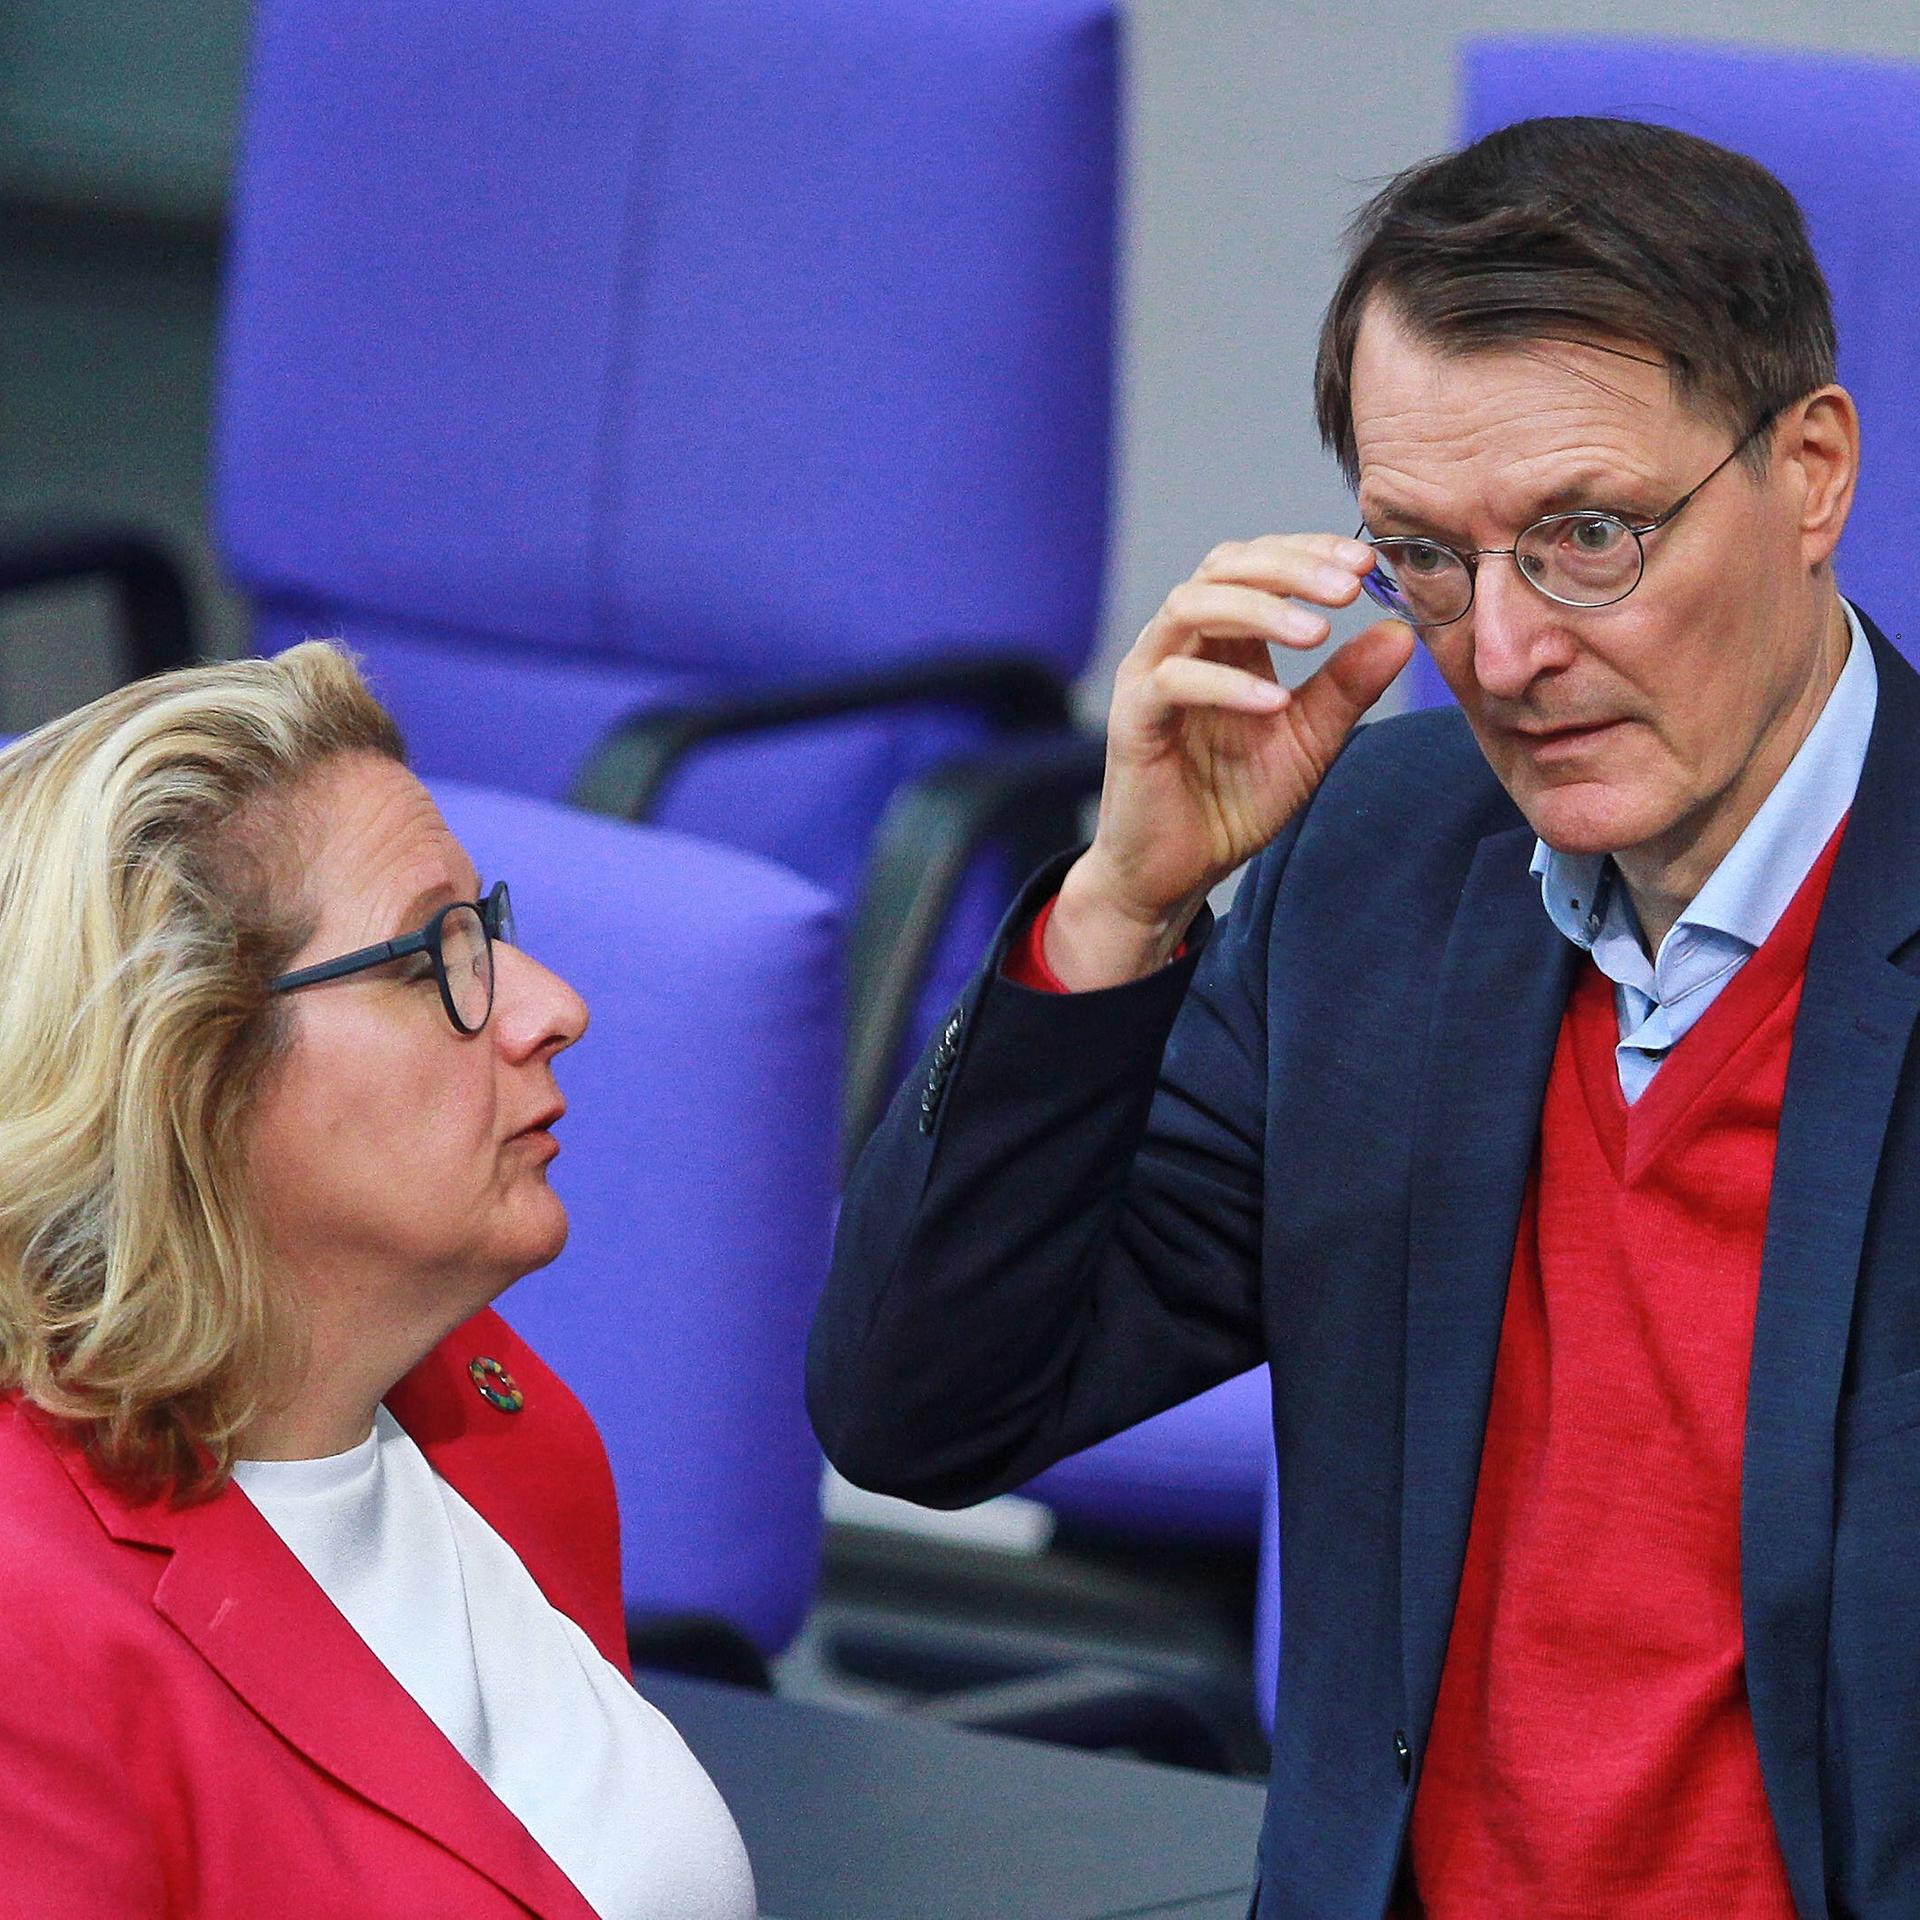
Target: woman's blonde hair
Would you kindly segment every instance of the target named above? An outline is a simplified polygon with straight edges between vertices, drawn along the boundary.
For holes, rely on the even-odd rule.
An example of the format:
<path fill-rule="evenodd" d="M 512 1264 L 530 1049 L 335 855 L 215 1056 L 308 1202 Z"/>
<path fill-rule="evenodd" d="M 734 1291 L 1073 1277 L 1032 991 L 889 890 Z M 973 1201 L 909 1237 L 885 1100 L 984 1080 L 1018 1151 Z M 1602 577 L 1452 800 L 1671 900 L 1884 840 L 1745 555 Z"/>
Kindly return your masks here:
<path fill-rule="evenodd" d="M 327 643 L 306 643 L 273 658 L 200 665 L 133 683 L 37 730 L 0 754 L 0 1384 L 72 1426 L 102 1469 L 127 1488 L 192 1496 L 222 1484 L 242 1434 L 299 1344 L 270 1265 L 248 1169 L 249 1116 L 290 1028 L 269 983 L 311 934 L 313 908 L 299 897 L 300 787 L 344 753 L 404 758 L 398 732 L 347 655 Z"/>

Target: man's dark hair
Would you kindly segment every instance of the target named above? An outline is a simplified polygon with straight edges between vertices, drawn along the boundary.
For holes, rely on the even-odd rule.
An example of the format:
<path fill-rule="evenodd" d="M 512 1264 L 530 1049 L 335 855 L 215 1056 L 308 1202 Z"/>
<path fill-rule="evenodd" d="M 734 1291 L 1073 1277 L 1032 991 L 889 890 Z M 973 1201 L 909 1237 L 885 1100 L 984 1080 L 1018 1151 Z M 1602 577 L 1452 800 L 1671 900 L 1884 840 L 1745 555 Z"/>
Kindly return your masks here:
<path fill-rule="evenodd" d="M 1355 342 L 1367 304 L 1381 298 L 1415 337 L 1449 354 L 1549 339 L 1615 339 L 1651 348 L 1668 363 L 1678 398 L 1737 434 L 1834 377 L 1835 337 L 1828 292 L 1792 194 L 1759 163 L 1692 135 L 1631 120 L 1558 116 L 1521 121 L 1403 172 L 1359 212 L 1349 230 L 1350 262 L 1323 321 L 1315 377 L 1316 424 L 1352 482 L 1357 479 L 1350 379 Z M 1764 438 L 1748 455 L 1764 466 Z"/>

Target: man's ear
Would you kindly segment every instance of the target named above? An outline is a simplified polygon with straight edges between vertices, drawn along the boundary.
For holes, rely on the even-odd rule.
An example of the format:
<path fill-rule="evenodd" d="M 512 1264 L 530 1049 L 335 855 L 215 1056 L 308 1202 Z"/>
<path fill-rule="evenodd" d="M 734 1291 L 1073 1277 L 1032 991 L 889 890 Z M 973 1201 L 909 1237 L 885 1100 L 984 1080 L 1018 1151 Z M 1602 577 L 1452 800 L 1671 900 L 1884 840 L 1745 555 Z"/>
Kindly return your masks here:
<path fill-rule="evenodd" d="M 1776 458 L 1798 479 L 1798 520 L 1804 560 L 1810 572 L 1829 562 L 1848 518 L 1858 474 L 1860 436 L 1858 410 L 1845 388 L 1831 384 L 1815 390 L 1787 412 L 1777 431 Z"/>

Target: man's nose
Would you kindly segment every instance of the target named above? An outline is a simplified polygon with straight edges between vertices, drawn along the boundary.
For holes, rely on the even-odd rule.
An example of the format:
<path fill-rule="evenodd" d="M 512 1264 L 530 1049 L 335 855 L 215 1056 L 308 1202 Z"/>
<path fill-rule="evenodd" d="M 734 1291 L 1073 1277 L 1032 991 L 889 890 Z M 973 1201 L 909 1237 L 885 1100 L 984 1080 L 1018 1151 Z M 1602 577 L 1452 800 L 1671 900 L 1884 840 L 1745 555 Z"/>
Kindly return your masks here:
<path fill-rule="evenodd" d="M 1540 673 L 1559 663 L 1568 646 L 1563 612 L 1523 578 L 1514 556 L 1503 553 L 1484 557 L 1480 562 L 1471 614 L 1474 677 L 1481 690 L 1495 699 L 1514 701 L 1523 698 Z"/>

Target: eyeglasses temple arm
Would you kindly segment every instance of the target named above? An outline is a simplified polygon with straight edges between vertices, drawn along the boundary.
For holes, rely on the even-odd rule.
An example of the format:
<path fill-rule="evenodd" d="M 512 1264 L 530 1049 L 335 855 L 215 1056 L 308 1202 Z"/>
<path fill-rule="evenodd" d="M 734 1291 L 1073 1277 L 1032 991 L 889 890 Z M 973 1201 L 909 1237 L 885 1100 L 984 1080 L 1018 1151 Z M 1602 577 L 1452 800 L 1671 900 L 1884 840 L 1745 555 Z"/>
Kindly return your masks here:
<path fill-rule="evenodd" d="M 430 943 L 426 933 L 421 931 L 361 949 L 325 962 L 278 976 L 268 984 L 271 991 L 279 992 L 347 976 L 391 960 L 427 950 Z"/>

